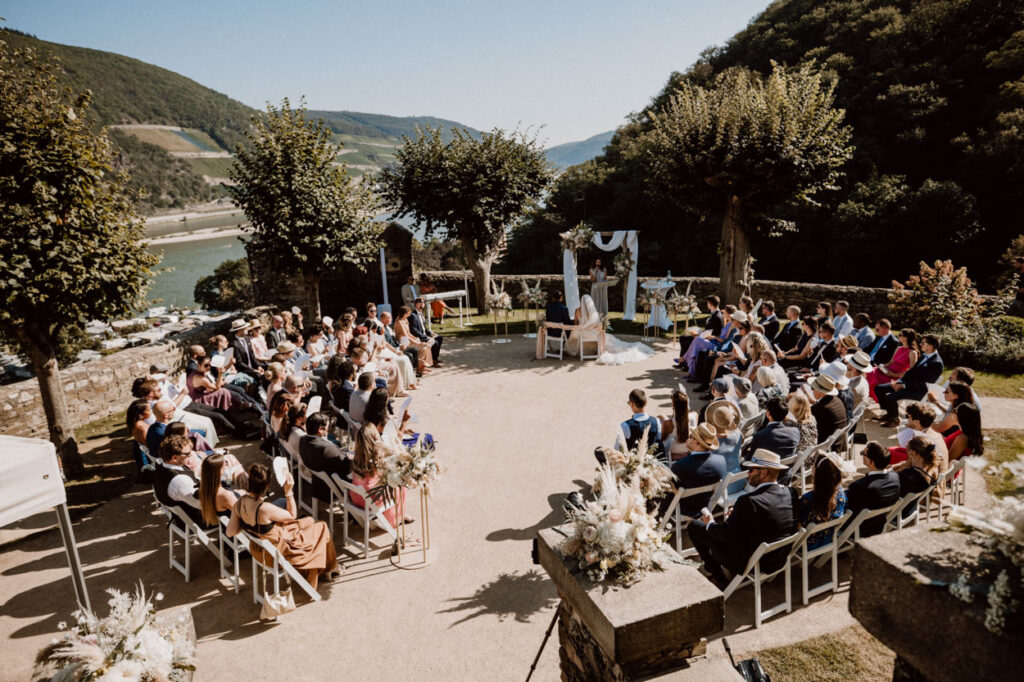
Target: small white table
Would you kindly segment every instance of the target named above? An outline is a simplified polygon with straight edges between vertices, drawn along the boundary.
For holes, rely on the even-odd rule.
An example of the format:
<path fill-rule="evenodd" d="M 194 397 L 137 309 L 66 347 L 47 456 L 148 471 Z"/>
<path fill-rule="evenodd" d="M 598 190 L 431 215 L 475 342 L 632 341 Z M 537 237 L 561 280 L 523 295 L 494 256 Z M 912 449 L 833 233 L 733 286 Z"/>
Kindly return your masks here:
<path fill-rule="evenodd" d="M 426 309 L 431 301 L 457 298 L 459 302 L 459 327 L 464 327 L 463 318 L 464 299 L 467 299 L 467 290 L 455 290 L 453 291 L 443 292 L 421 295 L 420 297 L 424 302 L 424 306 Z M 426 317 L 427 323 L 427 330 L 431 332 L 431 325 L 432 315 L 428 308 Z"/>
<path fill-rule="evenodd" d="M 662 303 L 653 307 L 645 328 L 657 326 L 666 331 L 671 328 L 672 322 L 666 308 Z M 675 282 L 670 280 L 660 280 L 652 282 L 646 282 L 641 285 L 644 289 L 656 291 L 663 296 L 666 296 L 668 292 L 675 286 Z"/>

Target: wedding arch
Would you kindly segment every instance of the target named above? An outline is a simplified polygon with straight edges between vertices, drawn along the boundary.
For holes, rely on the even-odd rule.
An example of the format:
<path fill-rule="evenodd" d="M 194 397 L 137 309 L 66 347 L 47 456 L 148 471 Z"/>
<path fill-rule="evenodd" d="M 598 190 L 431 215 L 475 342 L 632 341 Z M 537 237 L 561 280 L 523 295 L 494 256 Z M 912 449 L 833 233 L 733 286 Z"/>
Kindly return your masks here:
<path fill-rule="evenodd" d="M 592 244 L 601 250 L 606 252 L 618 250 L 625 244 L 631 266 L 628 274 L 626 292 L 624 299 L 623 320 L 630 321 L 635 318 L 635 308 L 637 285 L 638 257 L 638 238 L 636 230 L 593 233 Z M 565 291 L 565 302 L 571 317 L 579 307 L 580 301 L 576 255 L 575 249 L 565 248 L 563 255 L 563 268 Z M 611 237 L 605 242 L 604 237 Z"/>

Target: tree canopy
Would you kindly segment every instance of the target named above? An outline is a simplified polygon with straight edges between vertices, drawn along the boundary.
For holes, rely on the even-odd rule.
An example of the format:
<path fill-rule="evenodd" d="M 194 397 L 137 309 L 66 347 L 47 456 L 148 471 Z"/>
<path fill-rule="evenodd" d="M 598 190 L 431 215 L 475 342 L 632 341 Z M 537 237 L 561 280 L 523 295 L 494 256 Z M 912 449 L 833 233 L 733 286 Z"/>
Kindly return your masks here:
<path fill-rule="evenodd" d="M 62 327 L 82 327 L 89 318 L 105 319 L 131 312 L 140 302 L 158 259 L 140 246 L 144 225 L 132 206 L 135 198 L 125 175 L 114 173 L 111 145 L 104 133 L 97 133 L 90 119 L 90 93 L 75 94 L 59 85 L 57 60 L 43 60 L 31 49 L 14 50 L 0 40 L 0 273 L 0 327 L 6 336 L 16 340 L 31 362 L 39 381 L 50 433 L 69 475 L 77 474 L 82 465 L 67 411 L 55 353 Z"/>
<path fill-rule="evenodd" d="M 252 238 L 246 248 L 287 272 L 300 272 L 305 280 L 310 316 L 320 317 L 319 282 L 324 272 L 343 263 L 363 267 L 378 256 L 384 224 L 372 221 L 377 202 L 368 184 L 352 182 L 344 165 L 334 162 L 339 148 L 331 142 L 332 134 L 324 122 L 308 120 L 303 106 L 295 110 L 286 98 L 279 109 L 268 104 L 266 115 L 254 116 L 252 130 L 247 133 L 249 147 L 238 146 L 230 177 L 236 184 L 229 188 L 230 194 L 250 219 Z"/>
<path fill-rule="evenodd" d="M 474 273 L 477 303 L 481 310 L 487 311 L 486 297 L 489 291 L 490 269 L 508 228 L 536 203 L 550 182 L 552 174 L 543 150 L 536 138 L 517 131 L 510 133 L 497 129 L 483 134 L 477 139 L 467 131 L 452 128 L 450 140 L 444 140 L 440 127 L 418 130 L 415 138 L 404 137 L 404 144 L 397 149 L 395 166 L 381 172 L 376 181 L 385 203 L 394 209 L 399 217 L 408 216 L 425 225 L 428 236 L 438 233 L 444 238 L 458 240 Z"/>

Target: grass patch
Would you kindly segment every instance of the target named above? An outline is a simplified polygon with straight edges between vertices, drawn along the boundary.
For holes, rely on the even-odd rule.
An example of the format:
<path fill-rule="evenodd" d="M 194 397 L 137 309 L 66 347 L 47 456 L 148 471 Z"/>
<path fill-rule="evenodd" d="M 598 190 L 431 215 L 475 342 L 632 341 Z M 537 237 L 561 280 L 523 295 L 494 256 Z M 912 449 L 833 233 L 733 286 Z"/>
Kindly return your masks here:
<path fill-rule="evenodd" d="M 847 682 L 854 679 L 860 682 L 887 682 L 892 680 L 895 654 L 860 626 L 853 626 L 843 630 L 821 636 L 796 644 L 764 650 L 756 654 L 762 665 L 773 680 L 814 680 L 818 682 Z"/>
<path fill-rule="evenodd" d="M 1024 374 L 1005 375 L 988 372 L 976 372 L 975 380 L 973 387 L 980 396 L 1011 398 L 1024 398 Z"/>
<path fill-rule="evenodd" d="M 205 175 L 216 178 L 227 178 L 234 159 L 221 157 L 222 158 L 183 158 L 182 160 L 190 166 L 194 172 L 200 175 Z"/>
<path fill-rule="evenodd" d="M 1015 482 L 1015 476 L 1000 465 L 1017 460 L 1024 452 L 1024 431 L 1007 429 L 986 429 L 984 432 L 987 439 L 985 443 L 985 457 L 989 464 L 984 470 L 985 481 L 990 494 L 1000 497 L 1011 495 L 1021 495 L 1024 491 Z"/>

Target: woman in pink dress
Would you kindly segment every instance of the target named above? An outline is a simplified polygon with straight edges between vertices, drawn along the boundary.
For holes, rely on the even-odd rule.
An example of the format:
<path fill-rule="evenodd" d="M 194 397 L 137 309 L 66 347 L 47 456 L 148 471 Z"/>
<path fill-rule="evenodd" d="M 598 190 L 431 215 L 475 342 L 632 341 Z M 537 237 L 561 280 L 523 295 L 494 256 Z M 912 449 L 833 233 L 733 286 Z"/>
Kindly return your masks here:
<path fill-rule="evenodd" d="M 195 402 L 226 412 L 236 409 L 238 406 L 232 393 L 223 387 L 225 377 L 223 372 L 218 372 L 216 380 L 212 381 L 206 376 L 211 368 L 211 357 L 204 357 L 199 360 L 198 370 L 188 375 L 187 380 L 187 387 L 190 398 Z"/>
<path fill-rule="evenodd" d="M 360 486 L 368 491 L 379 484 L 378 468 L 380 459 L 388 454 L 392 447 L 401 447 L 400 442 L 387 443 L 381 438 L 388 420 L 386 395 L 384 400 L 373 400 L 371 395 L 371 400 L 367 405 L 367 410 L 364 415 L 365 423 L 357 433 L 352 471 L 353 475 L 353 484 Z M 405 488 L 394 490 L 395 504 L 383 512 L 383 516 L 392 527 L 396 527 L 398 514 L 405 514 Z M 361 496 L 352 493 L 351 500 L 357 506 L 363 507 L 364 501 Z M 406 517 L 407 523 L 413 519 Z"/>
<path fill-rule="evenodd" d="M 919 351 L 916 340 L 916 333 L 914 329 L 904 328 L 898 336 L 902 346 L 896 350 L 889 364 L 877 367 L 865 376 L 868 383 L 870 396 L 877 402 L 875 391 L 876 386 L 891 383 L 898 380 L 905 374 L 907 370 L 915 365 L 919 357 Z"/>

